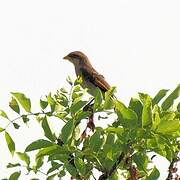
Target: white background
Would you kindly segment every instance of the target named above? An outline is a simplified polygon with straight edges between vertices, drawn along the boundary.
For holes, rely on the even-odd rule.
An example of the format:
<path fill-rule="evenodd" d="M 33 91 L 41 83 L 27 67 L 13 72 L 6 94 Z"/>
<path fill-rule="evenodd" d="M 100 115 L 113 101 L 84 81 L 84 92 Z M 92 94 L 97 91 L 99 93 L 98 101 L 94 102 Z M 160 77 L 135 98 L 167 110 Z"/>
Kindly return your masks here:
<path fill-rule="evenodd" d="M 33 102 L 33 107 L 36 111 L 39 98 L 49 92 L 54 92 L 59 88 L 65 85 L 65 80 L 68 75 L 74 76 L 74 70 L 71 64 L 62 60 L 62 57 L 68 53 L 75 50 L 80 50 L 87 54 L 93 64 L 99 72 L 103 74 L 111 85 L 117 86 L 118 90 L 118 97 L 127 104 L 131 96 L 135 96 L 139 92 L 146 92 L 153 96 L 160 88 L 173 89 L 179 83 L 180 51 L 180 4 L 179 0 L 150 0 L 89 0 L 33 0 L 29 1 L 25 0 L 0 0 L 0 109 L 5 109 L 8 113 L 8 103 L 10 99 L 10 92 L 14 92 L 19 91 L 25 93 Z M 37 124 L 34 120 L 30 125 L 29 129 L 24 127 L 17 131 L 9 127 L 9 131 L 18 143 L 17 148 L 20 152 L 30 142 L 42 137 L 42 130 L 37 128 Z M 7 162 L 11 161 L 10 154 L 5 146 L 3 134 L 0 134 L 0 178 L 8 176 L 5 166 Z M 168 164 L 166 160 L 160 159 L 155 160 L 155 161 L 162 174 L 161 179 L 166 178 Z M 0 119 L 1 127 L 7 123 Z M 10 114 L 11 118 L 15 117 L 15 114 Z M 22 180 L 26 178 L 22 176 Z"/>

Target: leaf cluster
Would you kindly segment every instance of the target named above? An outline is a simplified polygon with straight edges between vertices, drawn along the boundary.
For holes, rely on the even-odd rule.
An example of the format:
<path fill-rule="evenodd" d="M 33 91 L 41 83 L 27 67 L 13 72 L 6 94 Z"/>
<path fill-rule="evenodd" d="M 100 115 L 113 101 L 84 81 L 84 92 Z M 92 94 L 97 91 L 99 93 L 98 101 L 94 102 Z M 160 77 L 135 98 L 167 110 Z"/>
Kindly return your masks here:
<path fill-rule="evenodd" d="M 160 175 L 158 168 L 153 165 L 153 160 L 148 155 L 150 152 L 164 157 L 171 162 L 176 157 L 180 146 L 178 139 L 180 136 L 180 104 L 174 105 L 175 100 L 180 96 L 180 85 L 172 92 L 167 97 L 168 90 L 162 89 L 154 97 L 150 97 L 147 93 L 139 93 L 139 98 L 132 98 L 127 106 L 122 102 L 114 98 L 115 87 L 104 94 L 98 89 L 95 90 L 94 102 L 90 110 L 84 110 L 89 101 L 86 97 L 86 91 L 82 90 L 78 79 L 74 83 L 69 77 L 67 80 L 70 86 L 69 91 L 63 88 L 53 95 L 51 93 L 39 102 L 40 112 L 32 112 L 31 107 L 31 100 L 22 93 L 16 92 L 12 93 L 12 99 L 8 106 L 17 114 L 17 118 L 11 120 L 5 111 L 1 110 L 0 115 L 3 119 L 7 119 L 7 127 L 0 127 L 1 136 L 4 133 L 8 148 L 13 157 L 15 155 L 20 158 L 20 162 L 12 163 L 7 164 L 7 168 L 14 168 L 19 169 L 10 176 L 9 179 L 18 179 L 22 174 L 21 169 L 25 167 L 28 173 L 32 172 L 36 175 L 43 174 L 47 180 L 50 180 L 56 177 L 60 179 L 64 177 L 68 174 L 76 179 L 89 179 L 92 177 L 95 179 L 116 179 L 123 176 L 125 180 L 134 177 L 137 179 L 156 180 Z M 44 132 L 44 137 L 37 139 L 29 144 L 24 150 L 24 152 L 19 152 L 16 148 L 16 143 L 7 128 L 12 125 L 17 131 L 24 122 L 27 125 L 29 121 L 33 121 L 32 116 L 38 121 Z M 99 127 L 95 127 L 94 131 L 87 133 L 88 126 L 84 128 L 81 124 L 86 123 L 92 114 L 99 115 L 98 120 L 107 125 L 105 128 Z M 49 124 L 49 119 L 52 117 L 56 118 L 62 126 L 60 132 L 55 132 Z M 35 164 L 32 160 L 31 154 L 32 150 L 35 154 Z M 44 173 L 43 168 L 48 165 L 49 169 Z M 108 123 L 109 118 L 113 119 L 113 124 Z M 99 172 L 99 177 L 95 174 L 95 170 Z M 149 168 L 150 164 L 155 167 Z"/>

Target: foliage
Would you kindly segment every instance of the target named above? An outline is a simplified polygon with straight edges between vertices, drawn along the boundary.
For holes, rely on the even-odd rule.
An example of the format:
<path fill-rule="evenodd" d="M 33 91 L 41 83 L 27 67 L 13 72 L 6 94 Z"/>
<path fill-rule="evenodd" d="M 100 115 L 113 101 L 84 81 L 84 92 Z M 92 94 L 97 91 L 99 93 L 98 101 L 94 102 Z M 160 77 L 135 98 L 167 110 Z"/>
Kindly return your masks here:
<path fill-rule="evenodd" d="M 180 137 L 180 105 L 174 106 L 174 101 L 180 96 L 180 85 L 167 97 L 165 97 L 169 90 L 161 89 L 153 99 L 147 94 L 139 93 L 139 98 L 131 98 L 128 107 L 114 97 L 115 87 L 104 94 L 98 89 L 96 89 L 94 104 L 90 104 L 86 97 L 86 91 L 82 90 L 77 79 L 74 83 L 69 77 L 68 82 L 70 85 L 70 91 L 62 88 L 53 95 L 51 93 L 42 100 L 40 98 L 40 112 L 31 112 L 31 100 L 22 93 L 17 92 L 11 93 L 13 97 L 8 106 L 17 114 L 17 118 L 11 120 L 5 111 L 0 110 L 0 114 L 1 118 L 7 119 L 8 125 L 4 128 L 0 126 L 0 133 L 5 135 L 5 139 L 8 148 L 12 156 L 18 156 L 21 162 L 11 163 L 7 164 L 7 168 L 15 168 L 16 170 L 8 179 L 18 179 L 21 175 L 23 166 L 27 168 L 28 173 L 33 172 L 36 176 L 40 173 L 45 175 L 46 179 L 50 180 L 57 176 L 60 179 L 69 173 L 74 179 L 90 179 L 91 176 L 95 179 L 111 179 L 116 180 L 120 175 L 127 179 L 140 179 L 153 180 L 157 179 L 160 175 L 157 167 L 149 168 L 154 156 L 150 159 L 148 155 L 149 152 L 163 156 L 171 163 L 175 160 L 179 151 L 179 146 L 178 137 Z M 21 127 L 22 123 L 28 124 L 32 116 L 36 117 L 45 134 L 41 139 L 36 139 L 27 146 L 22 153 L 16 149 L 16 143 L 7 128 L 11 125 L 17 130 Z M 54 132 L 48 122 L 50 117 L 60 119 L 59 123 L 64 124 L 60 132 Z M 98 119 L 104 124 L 108 124 L 104 127 L 96 127 L 94 121 Z M 32 151 L 35 152 L 35 166 L 32 161 Z M 48 163 L 49 168 L 46 173 L 43 170 Z M 108 118 L 113 119 L 113 123 L 109 125 Z M 87 121 L 87 127 L 82 126 L 83 121 Z M 94 170 L 99 171 L 99 177 L 96 175 Z M 88 127 L 92 132 L 87 132 Z M 170 174 L 172 169 L 169 169 Z"/>

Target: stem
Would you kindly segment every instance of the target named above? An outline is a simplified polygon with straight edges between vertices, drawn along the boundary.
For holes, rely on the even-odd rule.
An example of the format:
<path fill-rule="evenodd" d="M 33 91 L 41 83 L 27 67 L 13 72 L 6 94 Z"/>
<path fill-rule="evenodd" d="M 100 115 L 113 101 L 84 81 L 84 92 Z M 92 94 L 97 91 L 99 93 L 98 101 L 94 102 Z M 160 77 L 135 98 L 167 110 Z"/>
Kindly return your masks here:
<path fill-rule="evenodd" d="M 21 165 L 20 167 L 28 169 L 28 168 L 32 171 L 34 171 L 34 169 L 30 167 L 24 166 L 26 165 Z M 45 173 L 40 170 L 37 169 L 37 172 L 43 174 L 43 175 L 47 176 L 49 175 Z"/>
<path fill-rule="evenodd" d="M 176 157 L 172 159 L 172 161 L 169 166 L 168 170 L 169 172 L 167 177 L 166 180 L 172 180 L 173 178 L 173 174 L 176 173 L 176 170 L 173 169 L 176 168 L 176 165 L 175 165 L 180 159 L 179 159 L 177 154 L 176 153 Z"/>
<path fill-rule="evenodd" d="M 68 108 L 70 108 L 72 101 L 72 93 L 74 86 L 75 85 L 72 85 L 69 93 L 68 100 Z"/>
<path fill-rule="evenodd" d="M 173 178 L 173 171 L 172 171 L 175 163 L 175 159 L 173 159 L 169 166 L 168 171 L 169 171 L 168 176 L 166 180 L 172 180 Z"/>
<path fill-rule="evenodd" d="M 125 163 L 129 164 L 128 163 L 128 160 L 134 151 L 132 147 L 132 142 L 128 142 L 127 149 L 125 152 L 121 152 L 121 153 L 114 164 L 113 165 L 110 170 L 104 173 L 100 176 L 98 180 L 105 180 L 112 176 L 116 171 L 118 167 L 123 160 L 124 158 Z"/>
<path fill-rule="evenodd" d="M 118 166 L 124 158 L 125 155 L 123 151 L 119 156 L 117 160 L 112 167 L 109 172 L 106 172 L 101 175 L 98 180 L 104 180 L 111 176 L 112 176 L 112 174 L 116 171 Z"/>
<path fill-rule="evenodd" d="M 130 177 L 128 180 L 136 180 L 140 179 L 138 178 L 138 174 L 136 173 L 138 173 L 136 167 L 133 165 L 131 165 L 129 169 Z"/>
<path fill-rule="evenodd" d="M 92 175 L 93 179 L 96 180 L 95 176 L 94 175 L 93 173 Z"/>
<path fill-rule="evenodd" d="M 34 116 L 42 114 L 45 115 L 49 112 L 39 112 L 37 113 L 30 113 L 23 115 L 18 116 L 20 117 L 14 118 L 16 119 L 9 120 L 9 122 L 4 129 L 6 130 L 10 125 L 11 124 L 12 124 L 16 121 L 20 119 L 24 116 Z"/>

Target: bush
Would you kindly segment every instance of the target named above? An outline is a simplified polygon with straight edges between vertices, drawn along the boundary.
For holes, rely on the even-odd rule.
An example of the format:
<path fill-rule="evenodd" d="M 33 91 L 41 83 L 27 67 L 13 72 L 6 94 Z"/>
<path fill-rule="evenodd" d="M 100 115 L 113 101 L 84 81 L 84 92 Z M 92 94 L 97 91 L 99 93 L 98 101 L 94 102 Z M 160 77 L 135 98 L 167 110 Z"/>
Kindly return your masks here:
<path fill-rule="evenodd" d="M 152 160 L 157 154 L 163 156 L 170 162 L 169 173 L 167 179 L 171 179 L 176 173 L 177 169 L 175 165 L 179 159 L 178 154 L 180 145 L 178 141 L 180 134 L 180 104 L 174 107 L 174 100 L 179 97 L 180 89 L 180 85 L 167 97 L 168 90 L 163 89 L 158 92 L 156 96 L 152 98 L 147 94 L 139 93 L 139 98 L 131 98 L 128 107 L 114 97 L 115 87 L 104 94 L 98 89 L 95 90 L 95 99 L 93 104 L 88 100 L 86 91 L 82 90 L 77 79 L 74 83 L 69 77 L 70 91 L 62 88 L 54 95 L 50 94 L 43 99 L 40 99 L 40 112 L 31 112 L 31 101 L 22 93 L 12 93 L 12 99 L 9 105 L 11 109 L 17 113 L 17 117 L 13 120 L 9 119 L 7 114 L 1 109 L 0 115 L 9 121 L 5 128 L 0 127 L 0 132 L 5 135 L 5 139 L 8 147 L 11 154 L 19 157 L 20 162 L 7 164 L 7 168 L 21 169 L 26 166 L 27 171 L 37 174 L 42 173 L 46 176 L 46 180 L 50 180 L 56 177 L 62 178 L 69 173 L 72 179 L 88 179 L 92 178 L 101 180 L 104 179 L 118 179 L 118 177 L 124 177 L 124 179 L 134 180 L 139 179 L 154 180 L 159 178 L 160 174 L 157 167 L 149 168 L 152 164 Z M 25 148 L 24 152 L 18 152 L 16 149 L 16 144 L 8 131 L 8 126 L 14 126 L 15 129 L 19 129 L 23 122 L 27 125 L 34 115 L 43 129 L 45 136 L 32 142 Z M 48 122 L 50 117 L 56 118 L 63 126 L 60 132 L 53 132 Z M 15 171 L 8 179 L 18 179 L 22 173 L 21 171 Z M 95 127 L 94 119 L 99 120 L 104 127 Z M 32 164 L 32 156 L 31 151 L 35 152 L 35 165 Z M 155 153 L 151 158 L 148 154 L 151 152 Z M 49 167 L 45 173 L 44 170 L 45 166 Z M 112 123 L 108 125 L 109 121 L 110 118 Z M 27 113 L 21 113 L 22 109 Z"/>

